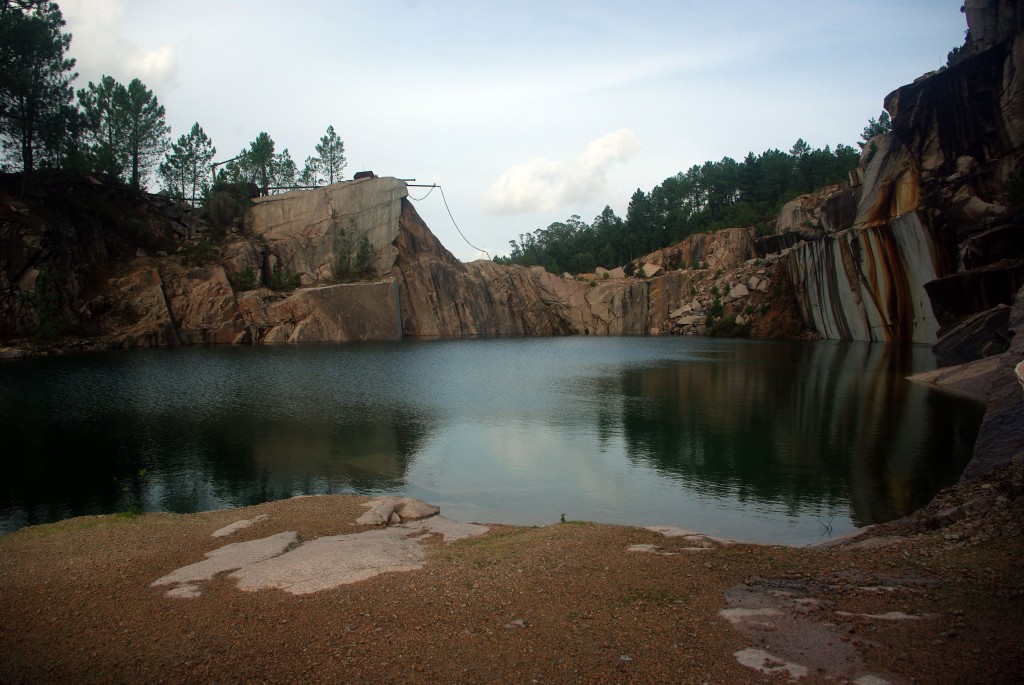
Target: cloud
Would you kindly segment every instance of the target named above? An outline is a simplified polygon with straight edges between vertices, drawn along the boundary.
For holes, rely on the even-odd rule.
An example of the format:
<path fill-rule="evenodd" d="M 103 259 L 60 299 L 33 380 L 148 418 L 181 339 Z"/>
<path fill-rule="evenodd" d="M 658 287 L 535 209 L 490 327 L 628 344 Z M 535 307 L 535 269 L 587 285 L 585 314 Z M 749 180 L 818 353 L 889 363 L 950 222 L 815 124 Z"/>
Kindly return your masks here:
<path fill-rule="evenodd" d="M 125 5 L 124 0 L 61 0 L 60 5 L 67 23 L 66 29 L 73 35 L 70 53 L 78 60 L 77 68 L 83 75 L 85 80 L 98 80 L 101 75 L 108 74 L 125 84 L 137 77 L 155 92 L 177 85 L 178 62 L 175 50 L 172 46 L 166 45 L 150 48 L 144 48 L 131 41 L 121 37 Z"/>
<path fill-rule="evenodd" d="M 636 136 L 629 129 L 619 129 L 589 143 L 580 155 L 564 160 L 552 160 L 539 158 L 513 166 L 500 175 L 484 196 L 483 206 L 485 213 L 506 214 L 539 211 L 553 211 L 574 204 L 604 196 L 607 191 L 606 168 L 612 164 L 626 161 L 637 147 Z"/>

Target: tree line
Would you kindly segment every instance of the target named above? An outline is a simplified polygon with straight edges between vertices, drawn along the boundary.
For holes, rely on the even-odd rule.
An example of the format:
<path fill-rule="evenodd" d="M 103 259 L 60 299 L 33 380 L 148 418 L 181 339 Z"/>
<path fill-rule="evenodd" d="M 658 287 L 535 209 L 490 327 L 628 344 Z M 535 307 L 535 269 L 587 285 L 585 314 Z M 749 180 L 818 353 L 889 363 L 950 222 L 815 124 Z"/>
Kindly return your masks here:
<path fill-rule="evenodd" d="M 155 174 L 171 197 L 194 202 L 209 195 L 216 147 L 198 122 L 173 143 L 164 107 L 153 92 L 137 77 L 125 85 L 108 75 L 76 91 L 74 87 L 76 60 L 66 56 L 73 36 L 63 30 L 66 24 L 57 3 L 41 0 L 0 0 L 0 171 L 22 171 L 26 179 L 39 168 L 104 173 L 136 189 L 144 191 Z M 297 186 L 311 187 L 341 180 L 346 163 L 343 142 L 331 124 L 315 146 L 316 155 L 307 157 L 301 172 L 285 147 L 279 154 L 270 135 L 261 131 L 249 145 L 221 166 L 216 181 L 257 185 L 263 194 Z"/>
<path fill-rule="evenodd" d="M 607 206 L 589 225 L 576 215 L 510 241 L 510 255 L 496 258 L 498 262 L 542 266 L 555 273 L 567 270 L 577 273 L 591 272 L 598 266 L 613 268 L 646 254 L 680 241 L 692 234 L 733 226 L 754 226 L 767 233 L 784 202 L 823 186 L 845 180 L 858 163 L 860 150 L 840 143 L 834 148 L 813 149 L 800 138 L 787 153 L 773 148 L 756 156 L 752 151 L 740 162 L 726 156 L 719 162 L 708 161 L 668 178 L 648 192 L 639 189 L 632 195 L 624 220 Z M 872 125 L 880 131 L 884 126 L 872 119 Z"/>

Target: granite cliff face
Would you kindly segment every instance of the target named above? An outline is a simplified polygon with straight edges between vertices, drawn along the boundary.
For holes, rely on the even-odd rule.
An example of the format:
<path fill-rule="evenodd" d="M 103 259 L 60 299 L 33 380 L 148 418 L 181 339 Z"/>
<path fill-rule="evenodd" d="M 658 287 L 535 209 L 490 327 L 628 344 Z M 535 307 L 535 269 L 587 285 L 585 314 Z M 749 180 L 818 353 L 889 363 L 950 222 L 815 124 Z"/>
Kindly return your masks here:
<path fill-rule="evenodd" d="M 789 203 L 779 216 L 778 233 L 764 246 L 792 250 L 787 264 L 804 319 L 825 338 L 935 343 L 965 318 L 995 307 L 1007 308 L 1024 279 L 1024 248 L 1019 217 L 1007 212 L 1009 185 L 1024 161 L 1024 41 L 1021 2 L 976 0 L 964 6 L 970 31 L 968 41 L 951 65 L 892 92 L 884 101 L 893 121 L 892 133 L 871 140 L 848 187 L 827 188 Z"/>

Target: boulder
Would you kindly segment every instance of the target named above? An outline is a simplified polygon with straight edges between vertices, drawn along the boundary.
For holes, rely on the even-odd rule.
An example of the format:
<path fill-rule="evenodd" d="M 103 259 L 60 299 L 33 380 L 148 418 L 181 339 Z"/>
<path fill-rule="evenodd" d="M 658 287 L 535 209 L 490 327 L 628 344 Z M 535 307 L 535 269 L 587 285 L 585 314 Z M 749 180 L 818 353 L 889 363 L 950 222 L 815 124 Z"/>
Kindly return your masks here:
<path fill-rule="evenodd" d="M 651 278 L 656 276 L 663 271 L 661 266 L 649 263 L 644 263 L 638 273 L 639 276 L 647 278 Z"/>
<path fill-rule="evenodd" d="M 734 300 L 750 296 L 750 292 L 747 286 L 741 283 L 737 283 L 731 288 L 727 296 L 728 300 Z"/>
<path fill-rule="evenodd" d="M 824 234 L 833 233 L 851 226 L 856 213 L 857 201 L 857 190 L 849 185 L 834 184 L 819 189 L 791 200 L 784 205 L 776 220 L 776 233 L 781 235 L 789 233 L 801 239 L 814 239 Z"/>
<path fill-rule="evenodd" d="M 416 499 L 387 496 L 372 499 L 363 505 L 370 509 L 357 519 L 356 523 L 362 525 L 389 525 L 392 521 L 392 516 L 397 517 L 399 523 L 426 518 L 436 515 L 441 511 L 439 507 Z"/>

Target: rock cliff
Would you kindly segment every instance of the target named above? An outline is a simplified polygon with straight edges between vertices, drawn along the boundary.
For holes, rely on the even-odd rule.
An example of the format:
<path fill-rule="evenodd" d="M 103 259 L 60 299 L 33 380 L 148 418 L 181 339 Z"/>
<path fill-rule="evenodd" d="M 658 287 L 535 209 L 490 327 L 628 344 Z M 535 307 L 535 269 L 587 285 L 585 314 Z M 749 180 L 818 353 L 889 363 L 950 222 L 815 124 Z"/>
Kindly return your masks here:
<path fill-rule="evenodd" d="M 1019 212 L 1006 212 L 1020 183 L 1024 156 L 1024 45 L 1022 2 L 979 0 L 965 5 L 969 29 L 968 41 L 948 67 L 926 75 L 886 96 L 885 105 L 892 117 L 892 132 L 869 141 L 849 187 L 832 187 L 792 201 L 780 213 L 776 235 L 761 244 L 764 249 L 791 249 L 789 269 L 804 319 L 826 338 L 934 343 L 967 318 L 985 310 L 1008 306 L 1024 279 L 1024 250 Z"/>

